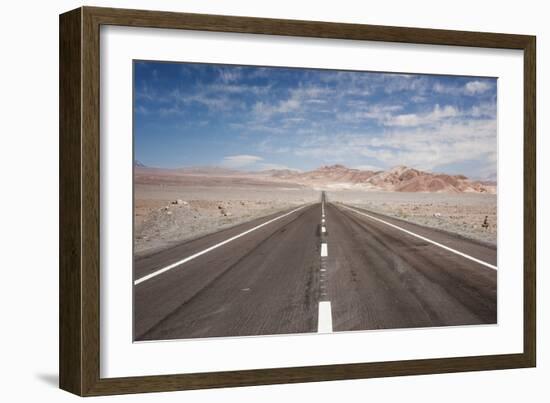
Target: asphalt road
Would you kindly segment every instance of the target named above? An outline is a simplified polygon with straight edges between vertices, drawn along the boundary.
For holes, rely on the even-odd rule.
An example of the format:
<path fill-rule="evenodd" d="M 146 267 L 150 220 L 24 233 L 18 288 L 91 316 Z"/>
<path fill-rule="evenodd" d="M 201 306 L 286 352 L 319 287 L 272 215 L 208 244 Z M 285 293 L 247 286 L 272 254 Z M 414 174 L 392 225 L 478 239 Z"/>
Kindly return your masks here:
<path fill-rule="evenodd" d="M 156 340 L 229 336 L 260 335 L 459 325 L 494 324 L 497 320 L 497 286 L 496 249 L 470 240 L 343 205 L 322 202 L 240 225 L 137 260 L 134 269 L 134 340 Z"/>

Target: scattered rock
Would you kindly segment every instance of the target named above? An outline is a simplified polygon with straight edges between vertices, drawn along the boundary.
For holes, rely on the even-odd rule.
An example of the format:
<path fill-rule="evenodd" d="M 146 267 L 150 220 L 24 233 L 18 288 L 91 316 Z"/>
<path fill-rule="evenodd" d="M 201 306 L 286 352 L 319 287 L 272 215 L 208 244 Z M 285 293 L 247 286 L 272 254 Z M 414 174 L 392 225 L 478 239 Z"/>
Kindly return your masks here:
<path fill-rule="evenodd" d="M 181 199 L 177 199 L 177 200 L 172 201 L 172 204 L 177 205 L 186 205 L 190 204 L 188 202 Z"/>

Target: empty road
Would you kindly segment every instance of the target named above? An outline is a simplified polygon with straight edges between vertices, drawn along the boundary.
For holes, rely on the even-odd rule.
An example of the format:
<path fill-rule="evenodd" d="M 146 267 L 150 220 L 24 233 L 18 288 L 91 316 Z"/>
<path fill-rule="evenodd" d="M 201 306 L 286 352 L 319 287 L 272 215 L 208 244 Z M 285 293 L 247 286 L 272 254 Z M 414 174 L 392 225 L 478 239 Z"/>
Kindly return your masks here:
<path fill-rule="evenodd" d="M 138 341 L 227 336 L 261 335 L 460 325 L 493 324 L 497 321 L 497 290 L 496 249 L 476 242 L 342 204 L 326 202 L 323 194 L 321 202 L 259 219 L 197 239 L 134 261 L 134 339 Z"/>

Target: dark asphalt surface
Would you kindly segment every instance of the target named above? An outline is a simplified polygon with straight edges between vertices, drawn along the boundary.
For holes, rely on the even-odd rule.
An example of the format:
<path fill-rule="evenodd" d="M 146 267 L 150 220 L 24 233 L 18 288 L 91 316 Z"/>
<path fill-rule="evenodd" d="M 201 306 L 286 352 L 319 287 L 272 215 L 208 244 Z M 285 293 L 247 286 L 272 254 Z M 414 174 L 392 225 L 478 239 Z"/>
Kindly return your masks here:
<path fill-rule="evenodd" d="M 496 323 L 497 302 L 496 295 L 497 271 L 478 264 L 424 241 L 345 209 L 329 204 L 327 208 L 327 221 L 329 225 L 328 260 L 328 298 L 332 303 L 334 331 L 483 324 Z M 447 234 L 408 224 L 407 229 L 432 240 L 457 249 L 492 264 L 496 264 L 496 250 L 471 241 L 460 239 Z M 388 222 L 405 227 L 401 221 L 382 218 Z"/>
<path fill-rule="evenodd" d="M 317 331 L 319 300 L 331 302 L 333 331 L 485 324 L 495 324 L 497 319 L 497 271 L 474 262 L 332 203 L 325 204 L 327 234 L 321 235 L 321 202 L 300 210 L 166 272 L 134 286 L 134 340 L 155 340 L 233 336 L 308 333 Z M 137 279 L 249 229 L 281 214 L 276 214 L 209 235 L 135 261 L 134 275 Z M 387 221 L 496 266 L 496 249 L 449 234 L 367 212 Z M 321 241 L 328 244 L 328 258 L 320 258 Z"/>
<path fill-rule="evenodd" d="M 177 268 L 134 286 L 134 333 L 137 340 L 276 334 L 301 333 L 309 332 L 317 327 L 317 288 L 316 279 L 319 262 L 319 243 L 320 203 L 303 209 L 210 252 Z M 187 252 L 178 258 L 187 256 L 223 240 L 214 233 L 212 241 L 207 237 L 193 243 L 198 243 L 201 249 L 191 251 L 186 243 L 180 247 Z M 166 262 L 162 253 L 153 258 L 145 259 L 146 269 L 141 266 L 141 261 L 136 261 L 136 271 L 143 274 L 151 271 L 155 260 L 161 261 L 160 269 Z M 246 230 L 255 225 L 242 225 L 234 228 L 224 239 Z"/>

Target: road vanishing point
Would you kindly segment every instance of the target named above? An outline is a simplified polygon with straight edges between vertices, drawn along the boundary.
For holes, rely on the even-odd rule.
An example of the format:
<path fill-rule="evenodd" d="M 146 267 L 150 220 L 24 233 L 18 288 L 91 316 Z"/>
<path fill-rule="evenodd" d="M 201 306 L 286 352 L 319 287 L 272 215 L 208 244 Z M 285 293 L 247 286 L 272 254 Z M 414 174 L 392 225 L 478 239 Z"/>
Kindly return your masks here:
<path fill-rule="evenodd" d="M 497 251 L 495 247 L 344 204 L 330 202 L 323 191 L 320 201 L 232 227 L 134 260 L 134 341 L 306 333 L 327 333 L 344 331 L 466 325 L 493 324 L 497 323 Z"/>

